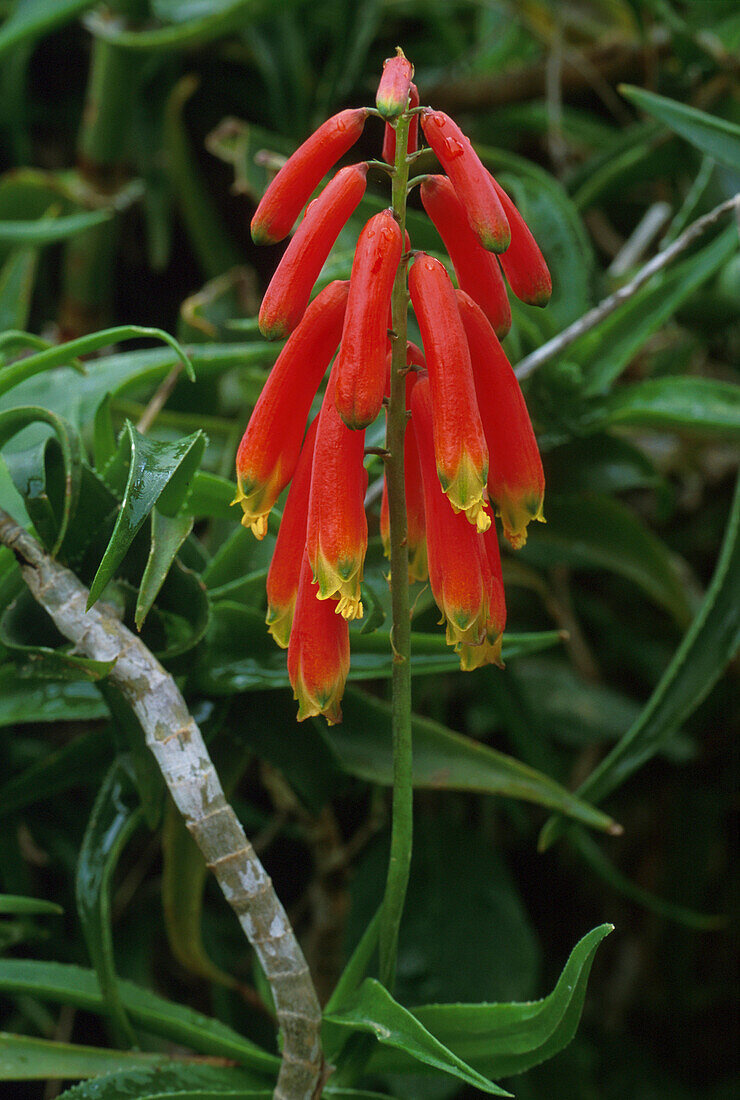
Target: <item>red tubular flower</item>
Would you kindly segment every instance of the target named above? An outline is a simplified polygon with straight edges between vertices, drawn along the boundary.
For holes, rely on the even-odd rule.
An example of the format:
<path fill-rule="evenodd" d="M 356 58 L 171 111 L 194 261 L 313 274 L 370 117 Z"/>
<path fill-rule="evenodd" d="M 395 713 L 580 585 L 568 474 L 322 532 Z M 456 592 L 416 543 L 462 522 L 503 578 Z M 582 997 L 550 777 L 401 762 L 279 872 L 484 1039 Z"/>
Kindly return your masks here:
<path fill-rule="evenodd" d="M 391 124 L 386 123 L 382 151 L 382 159 L 391 164 L 395 163 L 396 144 L 395 131 Z M 418 148 L 418 114 L 412 116 L 409 127 L 407 149 L 408 154 L 416 152 Z M 409 93 L 409 108 L 419 107 L 420 102 L 418 90 L 415 84 L 411 82 Z"/>
<path fill-rule="evenodd" d="M 351 429 L 364 429 L 375 419 L 381 408 L 386 376 L 385 364 L 388 318 L 394 279 L 401 258 L 403 241 L 400 228 L 390 211 L 383 211 L 370 219 L 362 230 L 356 247 L 351 274 L 349 294 L 340 348 L 335 367 L 337 409 L 344 423 Z"/>
<path fill-rule="evenodd" d="M 406 424 L 404 450 L 404 474 L 407 527 L 407 541 L 409 564 L 409 582 L 424 581 L 428 574 L 424 501 L 417 442 L 413 422 L 410 418 Z M 386 558 L 390 556 L 390 532 L 387 487 L 387 483 L 384 479 L 380 518 L 380 532 Z M 407 364 L 413 364 L 422 368 L 426 365 L 420 349 L 410 341 L 407 345 Z M 419 375 L 411 370 L 406 377 L 406 409 L 410 409 L 412 391 Z"/>
<path fill-rule="evenodd" d="M 511 242 L 509 247 L 500 259 L 510 286 L 517 298 L 529 304 L 542 307 L 548 304 L 552 291 L 552 280 L 547 266 L 540 250 L 532 234 L 518 210 L 503 188 L 491 177 L 493 183 L 511 228 Z M 466 291 L 470 292 L 467 287 L 461 287 Z"/>
<path fill-rule="evenodd" d="M 341 420 L 335 405 L 336 364 L 331 373 L 320 413 L 315 446 L 307 525 L 307 549 L 320 601 L 339 596 L 336 612 L 348 620 L 363 617 L 360 588 L 367 545 L 367 523 L 364 506 L 368 477 L 364 465 L 364 431 L 351 431 Z"/>
<path fill-rule="evenodd" d="M 476 397 L 469 352 L 453 286 L 443 264 L 421 252 L 410 267 L 409 288 L 427 359 L 431 389 L 434 427 L 434 442 L 439 480 L 454 510 L 465 512 L 469 522 L 483 532 L 492 521 L 485 509 L 488 453 Z"/>
<path fill-rule="evenodd" d="M 270 633 L 281 648 L 287 648 L 290 634 L 306 541 L 307 520 L 314 447 L 318 421 L 316 416 L 308 429 L 286 501 L 266 582 L 268 609 L 266 621 Z"/>
<path fill-rule="evenodd" d="M 256 404 L 238 450 L 236 464 L 238 491 L 234 503 L 240 502 L 244 513 L 241 523 L 251 529 L 258 539 L 263 538 L 267 530 L 267 518 L 274 503 L 293 475 L 298 460 L 306 421 L 314 395 L 340 340 L 348 292 L 348 282 L 334 281 L 321 291 L 309 306 L 302 320 L 279 355 Z"/>
<path fill-rule="evenodd" d="M 360 136 L 368 114 L 367 108 L 346 109 L 333 116 L 320 126 L 293 154 L 271 182 L 259 204 L 251 223 L 252 238 L 256 244 L 273 243 L 283 239 L 290 231 L 302 208 L 323 177 L 343 154 L 347 152 Z"/>
<path fill-rule="evenodd" d="M 282 339 L 292 332 L 305 312 L 311 292 L 329 253 L 340 231 L 363 197 L 366 185 L 367 163 L 360 163 L 340 170 L 314 201 L 309 204 L 303 219 L 282 258 L 264 295 L 259 315 L 259 330 L 269 339 Z"/>
<path fill-rule="evenodd" d="M 496 257 L 482 247 L 477 236 L 470 227 L 465 211 L 448 179 L 440 175 L 431 175 L 426 177 L 420 188 L 421 200 L 426 211 L 439 233 L 453 263 L 460 287 L 479 304 L 488 317 L 497 335 L 501 340 L 508 332 L 511 325 L 511 312 L 505 285 Z"/>
<path fill-rule="evenodd" d="M 487 578 L 488 586 L 488 613 L 486 637 L 480 645 L 461 644 L 458 649 L 462 670 L 467 671 L 475 669 L 487 664 L 495 664 L 503 669 L 504 665 L 501 654 L 503 636 L 506 620 L 505 597 L 498 541 L 494 523 L 481 537 L 488 568 Z"/>
<path fill-rule="evenodd" d="M 426 109 L 421 112 L 421 124 L 426 138 L 450 179 L 457 195 L 465 210 L 469 223 L 485 249 L 495 252 L 502 252 L 509 247 L 510 239 L 510 229 L 501 203 L 489 173 L 476 154 L 469 140 L 451 118 L 443 112 Z"/>
<path fill-rule="evenodd" d="M 433 429 L 433 404 L 430 379 L 422 374 L 414 387 L 412 395 L 412 418 L 415 428 L 424 494 L 430 587 L 446 624 L 447 642 L 463 654 L 463 661 L 469 661 L 468 647 L 483 647 L 490 639 L 491 645 L 500 632 L 498 620 L 493 621 L 491 600 L 492 584 L 491 570 L 482 535 L 476 532 L 460 513 L 456 514 L 448 507 L 437 479 Z"/>
<path fill-rule="evenodd" d="M 528 522 L 533 519 L 543 521 L 544 474 L 536 441 L 521 389 L 506 356 L 482 310 L 466 293 L 457 290 L 457 299 L 470 350 L 478 402 L 490 456 L 488 487 L 490 498 L 502 520 L 505 537 L 516 549 L 526 542 Z"/>
<path fill-rule="evenodd" d="M 397 55 L 384 61 L 383 71 L 376 95 L 376 106 L 381 115 L 388 120 L 394 119 L 405 110 L 409 99 L 412 78 L 414 74 L 413 66 L 406 58 L 401 48 L 397 46 Z"/>
<path fill-rule="evenodd" d="M 298 722 L 323 713 L 330 726 L 342 719 L 340 704 L 350 664 L 349 630 L 345 619 L 334 613 L 333 601 L 320 599 L 311 574 L 311 567 L 304 551 L 301 561 L 300 579 L 289 645 L 287 662 L 289 678 L 298 704 Z"/>

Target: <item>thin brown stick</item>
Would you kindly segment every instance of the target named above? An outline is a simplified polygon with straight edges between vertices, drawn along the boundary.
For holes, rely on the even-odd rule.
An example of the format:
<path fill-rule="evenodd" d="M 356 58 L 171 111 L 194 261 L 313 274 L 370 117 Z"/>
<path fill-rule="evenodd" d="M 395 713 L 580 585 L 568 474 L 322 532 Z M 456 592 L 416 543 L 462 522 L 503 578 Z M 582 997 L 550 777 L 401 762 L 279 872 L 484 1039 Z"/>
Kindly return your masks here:
<path fill-rule="evenodd" d="M 60 632 L 75 644 L 77 651 L 95 660 L 116 661 L 109 675 L 133 708 L 173 798 L 255 951 L 271 986 L 283 1039 L 282 1060 L 273 1100 L 311 1100 L 321 1094 L 325 1073 L 320 1041 L 321 1011 L 307 964 L 284 910 L 265 871 L 224 793 L 200 732 L 176 684 L 143 643 L 102 604 L 85 611 L 89 593 L 73 573 L 50 558 L 35 539 L 0 508 L 0 541 L 14 552 L 31 593 L 52 618 Z"/>
<path fill-rule="evenodd" d="M 581 336 L 592 329 L 621 305 L 628 300 L 655 274 L 671 263 L 673 259 L 686 249 L 726 213 L 733 210 L 740 214 L 740 192 L 693 223 L 667 248 L 652 258 L 631 281 L 620 288 L 556 336 L 519 362 L 514 372 L 519 380 L 526 378 L 546 362 L 554 358 Z"/>

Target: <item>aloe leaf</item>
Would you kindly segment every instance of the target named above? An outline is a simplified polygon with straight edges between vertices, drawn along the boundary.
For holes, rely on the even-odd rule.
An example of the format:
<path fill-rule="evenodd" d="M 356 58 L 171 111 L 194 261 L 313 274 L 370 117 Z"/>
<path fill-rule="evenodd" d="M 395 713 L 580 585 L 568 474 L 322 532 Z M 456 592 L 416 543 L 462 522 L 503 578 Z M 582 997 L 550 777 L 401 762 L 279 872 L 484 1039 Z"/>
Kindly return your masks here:
<path fill-rule="evenodd" d="M 721 118 L 668 98 L 631 85 L 620 85 L 620 93 L 637 107 L 656 118 L 697 148 L 735 171 L 740 173 L 740 126 L 729 120 Z"/>
<path fill-rule="evenodd" d="M 59 915 L 64 912 L 63 908 L 58 904 L 41 899 L 14 895 L 0 894 L 0 914 L 45 915 Z"/>

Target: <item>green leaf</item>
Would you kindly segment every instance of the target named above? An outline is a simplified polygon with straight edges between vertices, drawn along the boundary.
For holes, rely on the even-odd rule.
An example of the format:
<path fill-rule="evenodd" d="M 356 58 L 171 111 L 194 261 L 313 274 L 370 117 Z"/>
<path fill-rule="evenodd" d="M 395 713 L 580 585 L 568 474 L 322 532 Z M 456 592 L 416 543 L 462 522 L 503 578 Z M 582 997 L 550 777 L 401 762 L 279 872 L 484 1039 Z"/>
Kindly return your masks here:
<path fill-rule="evenodd" d="M 75 509 L 79 492 L 83 452 L 79 435 L 75 428 L 64 419 L 45 407 L 15 407 L 0 412 L 0 449 L 17 434 L 30 425 L 39 422 L 50 426 L 58 439 L 64 464 L 64 499 L 62 516 L 58 526 L 58 531 L 51 553 L 56 554 L 62 542 Z M 46 481 L 43 466 L 39 467 L 43 453 L 43 447 L 36 466 L 36 473 L 45 493 Z M 22 494 L 30 499 L 34 496 L 39 482 L 29 479 L 27 492 Z"/>
<path fill-rule="evenodd" d="M 198 18 L 192 18 L 149 30 L 133 31 L 126 30 L 123 25 L 102 15 L 93 14 L 86 20 L 88 28 L 97 36 L 122 48 L 150 51 L 169 50 L 208 42 L 242 26 L 247 22 L 256 21 L 272 11 L 271 0 L 230 0 L 226 3 L 221 0 L 216 4 L 200 9 L 207 13 Z"/>
<path fill-rule="evenodd" d="M 737 229 L 729 227 L 714 240 L 683 262 L 654 276 L 635 294 L 594 327 L 571 344 L 567 352 L 568 360 L 579 364 L 585 380 L 584 395 L 595 395 L 604 393 L 654 333 L 658 331 L 686 300 L 724 264 L 737 251 Z"/>
<path fill-rule="evenodd" d="M 737 650 L 740 640 L 740 484 L 739 477 L 718 562 L 710 585 L 697 614 L 664 674 L 637 720 L 579 788 L 577 793 L 599 801 L 618 787 L 648 760 L 663 748 L 710 691 Z M 562 833 L 563 823 L 556 817 L 546 823 L 540 838 L 540 849 L 545 849 Z"/>
<path fill-rule="evenodd" d="M 181 507 L 193 476 L 200 463 L 207 440 L 201 431 L 172 443 L 155 440 L 138 432 L 131 422 L 127 420 L 123 440 L 123 447 L 128 446 L 130 456 L 127 482 L 121 507 L 114 530 L 90 588 L 88 607 L 94 604 L 120 565 L 136 534 L 156 504 L 165 516 L 175 516 Z"/>
<path fill-rule="evenodd" d="M 67 744 L 31 764 L 21 772 L 7 779 L 0 788 L 0 817 L 8 815 L 80 785 L 82 776 L 87 781 L 95 781 L 110 757 L 110 747 L 103 733 L 93 731 L 82 734 Z M 16 721 L 86 720 L 104 716 L 105 708 L 91 684 L 36 683 L 18 678 L 12 669 L 20 694 L 30 710 L 22 711 Z M 0 709 L 6 707 L 6 689 L 3 677 Z M 85 705 L 79 706 L 80 695 Z"/>
<path fill-rule="evenodd" d="M 740 173 L 740 126 L 729 120 L 717 117 L 682 103 L 631 85 L 620 85 L 619 89 L 622 95 L 637 107 L 656 118 L 697 148 L 735 171 Z"/>
<path fill-rule="evenodd" d="M 33 248 L 19 248 L 8 256 L 0 271 L 0 332 L 19 330 L 24 328 L 28 321 L 38 259 L 38 251 Z"/>
<path fill-rule="evenodd" d="M 111 209 L 100 210 L 49 218 L 43 217 L 32 221 L 16 220 L 8 220 L 0 221 L 0 245 L 33 245 L 37 246 L 54 243 L 67 239 L 111 220 L 114 213 Z"/>
<path fill-rule="evenodd" d="M 639 427 L 644 426 L 735 438 L 740 437 L 740 387 L 731 383 L 700 377 L 671 377 L 649 379 L 636 384 L 615 387 L 606 398 L 597 416 L 607 423 Z"/>
<path fill-rule="evenodd" d="M 358 991 L 340 1008 L 325 1017 L 330 1023 L 358 1031 L 368 1032 L 376 1037 L 381 1044 L 401 1051 L 416 1062 L 453 1076 L 491 1095 L 507 1096 L 511 1095 L 476 1071 L 435 1038 L 414 1016 L 395 1001 L 379 982 L 367 978 Z"/>
<path fill-rule="evenodd" d="M 215 981 L 229 988 L 236 988 L 239 984 L 234 977 L 217 967 L 208 955 L 203 943 L 201 926 L 204 888 L 208 870 L 202 853 L 188 831 L 181 814 L 171 801 L 167 804 L 162 835 L 162 900 L 167 938 L 172 954 L 187 971 L 210 982 Z"/>
<path fill-rule="evenodd" d="M 194 477 L 191 494 L 188 500 L 188 510 L 194 516 L 201 518 L 216 518 L 233 519 L 236 514 L 232 506 L 236 492 L 236 487 L 233 481 L 205 471 L 198 471 Z"/>
<path fill-rule="evenodd" d="M 222 600 L 214 605 L 212 629 L 209 634 L 210 651 L 196 669 L 197 682 L 203 690 L 219 694 L 290 686 L 284 652 L 272 645 L 266 645 L 266 630 L 263 617 L 252 610 L 230 600 Z M 392 673 L 391 647 L 388 633 L 382 630 L 365 636 L 359 630 L 351 632 L 352 657 L 349 676 L 351 680 L 389 678 Z M 412 670 L 418 675 L 459 670 L 459 658 L 445 642 L 444 635 L 411 632 Z M 507 660 L 549 648 L 562 640 L 557 631 L 504 635 L 503 656 Z"/>
<path fill-rule="evenodd" d="M 75 886 L 77 908 L 89 954 L 97 973 L 104 1004 L 119 1043 L 135 1046 L 137 1041 L 119 994 L 113 949 L 112 920 L 110 905 L 111 882 L 119 859 L 126 844 L 141 821 L 142 811 L 132 798 L 132 782 L 119 757 L 111 767 L 97 795 L 83 839 L 78 859 Z"/>
<path fill-rule="evenodd" d="M 60 905 L 41 899 L 12 895 L 0 894 L 0 914 L 31 914 L 56 915 L 63 914 L 64 910 Z"/>
<path fill-rule="evenodd" d="M 184 1006 L 170 1002 L 154 993 L 123 979 L 119 984 L 119 994 L 133 1024 L 142 1030 L 183 1045 L 203 1054 L 229 1058 L 267 1074 L 274 1073 L 280 1061 L 219 1021 L 202 1015 Z M 72 965 L 43 961 L 0 958 L 0 992 L 11 995 L 29 995 L 39 999 L 74 1005 L 83 1010 L 105 1015 L 106 1009 L 95 972 Z"/>
<path fill-rule="evenodd" d="M 117 1071 L 129 1066 L 163 1065 L 169 1061 L 169 1055 L 138 1052 L 123 1052 L 101 1048 L 81 1046 L 0 1032 L 0 1080 L 6 1081 L 86 1078 Z"/>
<path fill-rule="evenodd" d="M 24 588 L 0 616 L 0 641 L 15 653 L 26 655 L 34 672 L 58 678 L 68 678 L 77 680 L 84 677 L 96 682 L 107 677 L 116 660 L 101 661 L 76 655 L 72 644 L 60 634 L 48 613 L 34 598 L 28 589 Z"/>
<path fill-rule="evenodd" d="M 62 1094 L 64 1100 L 154 1100 L 171 1096 L 183 1100 L 216 1100 L 221 1098 L 270 1100 L 273 1091 L 266 1088 L 265 1080 L 241 1069 L 186 1063 L 169 1062 L 165 1065 L 127 1069 L 74 1086 Z"/>
<path fill-rule="evenodd" d="M 508 1077 L 522 1072 L 552 1057 L 569 1044 L 575 1034 L 582 1011 L 589 974 L 598 945 L 614 928 L 604 923 L 582 938 L 573 950 L 552 992 L 542 1000 L 523 1003 L 429 1005 L 412 1009 L 414 1017 L 451 1050 L 480 1072 L 499 1077 Z M 372 1068 L 380 1072 L 409 1072 L 412 1068 L 410 1061 L 384 1049 L 373 1058 Z"/>
<path fill-rule="evenodd" d="M 141 581 L 136 605 L 135 620 L 137 628 L 140 629 L 160 590 L 174 559 L 193 526 L 193 516 L 187 514 L 172 516 L 165 516 L 155 506 L 151 513 L 151 537 L 149 557 Z"/>
<path fill-rule="evenodd" d="M 547 806 L 558 805 L 564 813 L 596 829 L 607 830 L 614 826 L 612 820 L 589 805 L 573 799 L 572 795 L 549 777 L 508 756 L 450 730 L 432 720 L 415 716 L 413 720 L 414 754 L 414 787 L 421 788 L 476 791 L 529 801 Z M 393 784 L 392 714 L 390 705 L 360 691 L 348 687 L 343 698 L 343 723 L 330 727 L 319 723 L 322 734 L 336 755 L 343 770 L 366 781 L 388 785 Z"/>
<path fill-rule="evenodd" d="M 37 374 L 55 367 L 68 365 L 72 360 L 124 340 L 147 338 L 162 340 L 172 349 L 191 380 L 195 378 L 194 368 L 188 356 L 175 339 L 161 329 L 139 326 L 128 325 L 110 328 L 54 346 L 22 359 L 17 363 L 0 369 L 0 395 Z M 96 364 L 95 376 L 99 379 L 99 370 Z"/>
<path fill-rule="evenodd" d="M 522 550 L 522 559 L 530 563 L 545 566 L 564 564 L 587 569 L 606 569 L 626 578 L 638 586 L 653 600 L 668 611 L 680 625 L 690 621 L 691 612 L 682 578 L 667 548 L 638 518 L 634 511 L 620 501 L 598 494 L 551 494 L 547 504 L 547 524 Z"/>
<path fill-rule="evenodd" d="M 659 486 L 662 482 L 650 458 L 642 451 L 624 439 L 604 433 L 592 435 L 586 438 L 576 438 L 548 452 L 546 459 L 546 477 L 548 492 L 561 493 L 589 492 L 610 494 L 630 489 Z"/>
<path fill-rule="evenodd" d="M 86 9 L 93 6 L 94 0 L 56 0 L 52 5 L 46 0 L 17 0 L 12 12 L 0 29 L 0 54 L 16 48 L 23 42 L 45 35 L 57 27 L 72 20 Z"/>

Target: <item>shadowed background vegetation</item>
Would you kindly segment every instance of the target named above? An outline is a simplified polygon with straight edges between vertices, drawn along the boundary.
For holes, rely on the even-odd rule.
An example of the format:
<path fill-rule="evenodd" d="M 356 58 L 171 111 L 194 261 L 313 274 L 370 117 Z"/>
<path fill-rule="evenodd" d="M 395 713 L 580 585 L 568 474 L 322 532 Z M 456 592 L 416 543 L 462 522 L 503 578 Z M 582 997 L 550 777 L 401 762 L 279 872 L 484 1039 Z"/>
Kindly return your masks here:
<path fill-rule="evenodd" d="M 553 272 L 554 297 L 544 312 L 512 301 L 513 327 L 503 346 L 514 365 L 567 328 L 740 187 L 739 14 L 727 0 L 374 0 L 270 3 L 266 0 L 5 0 L 0 10 L 0 503 L 134 625 L 182 686 L 235 806 L 295 924 L 325 1002 L 382 897 L 391 773 L 387 569 L 378 538 L 380 459 L 370 458 L 371 516 L 364 624 L 356 624 L 343 726 L 296 722 L 284 662 L 264 628 L 264 580 L 276 529 L 257 544 L 230 508 L 234 451 L 276 351 L 257 331 L 258 302 L 283 249 L 253 246 L 248 222 L 275 166 L 330 113 L 372 102 L 383 60 L 400 44 L 414 64 L 422 102 L 451 112 L 521 208 Z M 583 946 L 569 996 L 559 987 L 560 1029 L 526 1057 L 434 1029 L 466 1063 L 526 1100 L 728 1099 L 737 1093 L 736 992 L 732 988 L 737 691 L 738 611 L 740 264 L 737 221 L 730 210 L 607 318 L 553 354 L 524 383 L 545 464 L 547 526 L 536 525 L 524 551 L 503 554 L 508 606 L 507 669 L 460 674 L 441 636 L 428 589 L 413 590 L 417 779 L 415 851 L 395 995 L 401 1005 L 526 1001 L 551 993 L 576 942 L 607 921 L 617 928 L 597 951 L 579 1025 L 586 975 L 603 930 Z M 276 1053 L 269 990 L 150 763 L 137 722 L 106 681 L 107 669 L 72 652 L 25 590 L 12 554 L 2 549 L 0 566 L 0 1023 L 15 1038 L 0 1048 L 0 1095 L 41 1100 L 94 1073 L 116 1074 L 108 1092 L 69 1092 L 104 1099 L 222 1087 L 203 1066 L 159 1069 L 158 1093 L 146 1076 L 160 1053 L 183 1050 L 248 1060 L 234 1032 Z M 479 1095 L 470 1078 L 384 1046 L 370 1064 L 365 1088 L 427 1100 Z M 371 171 L 367 195 L 341 236 L 320 280 L 348 277 L 357 233 L 367 217 L 389 203 L 385 180 Z M 414 197 L 408 224 L 413 246 L 441 253 L 441 242 Z M 379 156 L 383 127 L 370 118 L 354 158 Z M 266 1088 L 257 1060 L 240 1087 Z M 164 333 L 186 347 L 195 382 Z M 193 1022 L 182 1005 L 212 1016 L 210 1027 Z M 622 837 L 604 835 L 608 814 L 625 828 Z"/>

